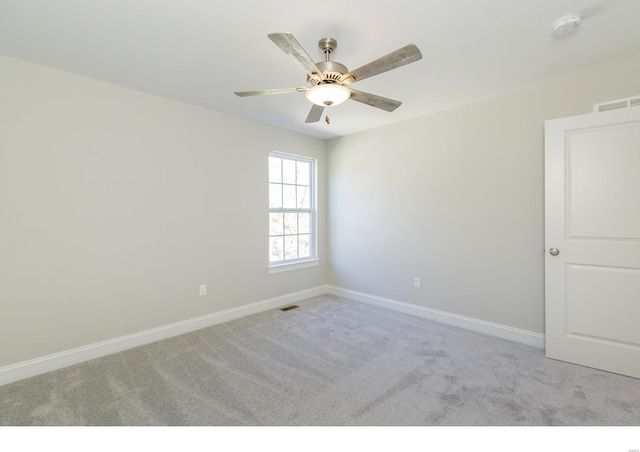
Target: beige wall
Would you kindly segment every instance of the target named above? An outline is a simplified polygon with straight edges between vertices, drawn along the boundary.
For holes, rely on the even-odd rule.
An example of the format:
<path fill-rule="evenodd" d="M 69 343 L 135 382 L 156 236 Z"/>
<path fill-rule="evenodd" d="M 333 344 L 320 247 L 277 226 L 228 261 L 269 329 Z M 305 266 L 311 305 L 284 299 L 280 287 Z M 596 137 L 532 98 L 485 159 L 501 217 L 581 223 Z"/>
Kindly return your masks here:
<path fill-rule="evenodd" d="M 594 103 L 640 94 L 640 59 L 613 64 L 560 79 L 530 89 L 386 127 L 330 141 L 328 145 L 329 173 L 329 284 L 399 301 L 540 333 L 544 332 L 544 179 L 543 156 L 544 120 L 591 112 Z M 413 277 L 422 278 L 420 290 L 413 287 Z"/>
<path fill-rule="evenodd" d="M 5 57 L 0 57 L 0 251 L 0 367 L 328 283 L 343 288 L 537 332 L 543 332 L 543 128 L 545 119 L 590 112 L 592 103 L 640 94 L 640 58 L 566 77 L 528 90 L 327 142 Z M 319 160 L 320 230 L 320 266 L 268 276 L 266 266 L 267 152 L 273 150 L 309 155 Z M 198 284 L 207 283 L 209 295 L 198 297 Z M 422 277 L 422 289 L 412 288 L 414 276 Z"/>
<path fill-rule="evenodd" d="M 324 141 L 4 57 L 0 57 L 0 251 L 0 362 L 2 366 L 310 288 L 325 284 L 324 222 L 320 229 L 321 266 L 271 275 L 267 274 L 267 159 L 270 149 L 306 155 L 319 159 L 320 214 L 324 217 L 325 147 Z M 198 285 L 208 285 L 208 296 L 198 297 Z"/>

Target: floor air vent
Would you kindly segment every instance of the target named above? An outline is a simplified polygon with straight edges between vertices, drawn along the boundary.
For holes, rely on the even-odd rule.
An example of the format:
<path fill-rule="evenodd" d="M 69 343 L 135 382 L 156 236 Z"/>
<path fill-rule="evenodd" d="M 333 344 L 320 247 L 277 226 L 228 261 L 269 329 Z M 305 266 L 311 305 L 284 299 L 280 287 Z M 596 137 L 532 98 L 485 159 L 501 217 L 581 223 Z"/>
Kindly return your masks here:
<path fill-rule="evenodd" d="M 615 100 L 602 103 L 594 104 L 594 112 L 601 112 L 619 109 L 624 108 L 629 108 L 633 107 L 640 106 L 640 96 L 636 96 L 627 98 Z"/>
<path fill-rule="evenodd" d="M 292 306 L 288 306 L 280 309 L 282 311 L 287 311 L 295 309 L 299 307 L 300 306 L 294 305 L 290 305 Z"/>

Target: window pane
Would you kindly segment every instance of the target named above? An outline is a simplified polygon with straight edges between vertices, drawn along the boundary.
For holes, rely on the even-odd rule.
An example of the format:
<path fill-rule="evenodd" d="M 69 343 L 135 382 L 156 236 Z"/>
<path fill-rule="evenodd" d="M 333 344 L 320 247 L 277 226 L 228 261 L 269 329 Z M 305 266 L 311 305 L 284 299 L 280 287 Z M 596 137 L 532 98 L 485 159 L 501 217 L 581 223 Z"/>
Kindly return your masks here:
<path fill-rule="evenodd" d="M 282 185 L 270 183 L 269 186 L 269 208 L 282 208 Z"/>
<path fill-rule="evenodd" d="M 269 182 L 282 182 L 282 173 L 281 169 L 282 159 L 274 157 L 269 157 Z"/>
<path fill-rule="evenodd" d="M 285 236 L 285 259 L 296 259 L 298 256 L 298 236 L 294 235 L 295 236 Z"/>
<path fill-rule="evenodd" d="M 297 221 L 297 213 L 284 213 L 284 228 L 285 234 L 297 234 L 298 230 Z"/>
<path fill-rule="evenodd" d="M 298 161 L 297 164 L 297 185 L 310 185 L 310 164 L 306 162 L 302 162 Z"/>
<path fill-rule="evenodd" d="M 284 256 L 283 237 L 270 237 L 270 251 L 269 258 L 270 262 L 275 262 L 284 260 Z"/>
<path fill-rule="evenodd" d="M 284 231 L 283 213 L 270 213 L 270 227 L 269 232 L 271 236 L 278 235 L 283 235 Z"/>
<path fill-rule="evenodd" d="M 313 194 L 315 190 L 314 182 L 314 161 L 302 156 L 291 157 L 274 151 L 269 154 L 269 261 L 274 265 L 315 257 L 315 249 L 313 245 L 316 241 L 314 226 L 314 199 Z"/>
<path fill-rule="evenodd" d="M 306 213 L 300 213 L 298 219 L 298 233 L 310 233 L 310 214 Z"/>
<path fill-rule="evenodd" d="M 305 257 L 310 257 L 311 255 L 310 239 L 310 235 L 300 235 L 299 238 L 299 256 L 300 258 Z"/>
<path fill-rule="evenodd" d="M 296 208 L 296 186 L 292 185 L 283 185 L 283 203 L 282 207 L 287 208 Z"/>
<path fill-rule="evenodd" d="M 296 184 L 296 161 L 292 160 L 282 159 L 282 172 L 283 170 L 282 179 L 283 183 L 290 184 Z"/>
<path fill-rule="evenodd" d="M 302 186 L 298 186 L 297 189 L 297 206 L 295 207 L 302 208 L 309 208 L 310 206 L 309 191 L 309 187 Z"/>

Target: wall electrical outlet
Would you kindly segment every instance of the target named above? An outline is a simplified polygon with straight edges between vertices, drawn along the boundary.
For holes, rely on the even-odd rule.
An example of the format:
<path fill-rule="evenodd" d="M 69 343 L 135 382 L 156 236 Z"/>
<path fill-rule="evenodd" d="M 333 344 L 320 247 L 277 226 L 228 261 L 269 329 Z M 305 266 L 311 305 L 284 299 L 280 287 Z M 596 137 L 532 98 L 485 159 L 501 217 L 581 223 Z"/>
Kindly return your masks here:
<path fill-rule="evenodd" d="M 207 291 L 206 286 L 205 284 L 199 286 L 199 296 L 205 296 Z"/>
<path fill-rule="evenodd" d="M 416 288 L 420 288 L 421 286 L 421 281 L 419 277 L 415 277 L 414 280 L 414 287 Z"/>

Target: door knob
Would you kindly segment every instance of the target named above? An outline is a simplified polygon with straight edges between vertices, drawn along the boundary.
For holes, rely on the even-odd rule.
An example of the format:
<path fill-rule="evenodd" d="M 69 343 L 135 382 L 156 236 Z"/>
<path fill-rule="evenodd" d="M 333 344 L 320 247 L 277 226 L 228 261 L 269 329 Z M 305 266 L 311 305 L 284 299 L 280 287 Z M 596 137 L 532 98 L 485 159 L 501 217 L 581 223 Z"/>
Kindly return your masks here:
<path fill-rule="evenodd" d="M 559 249 L 555 248 L 551 248 L 550 247 L 549 252 L 552 256 L 557 256 L 559 253 L 560 252 Z"/>

